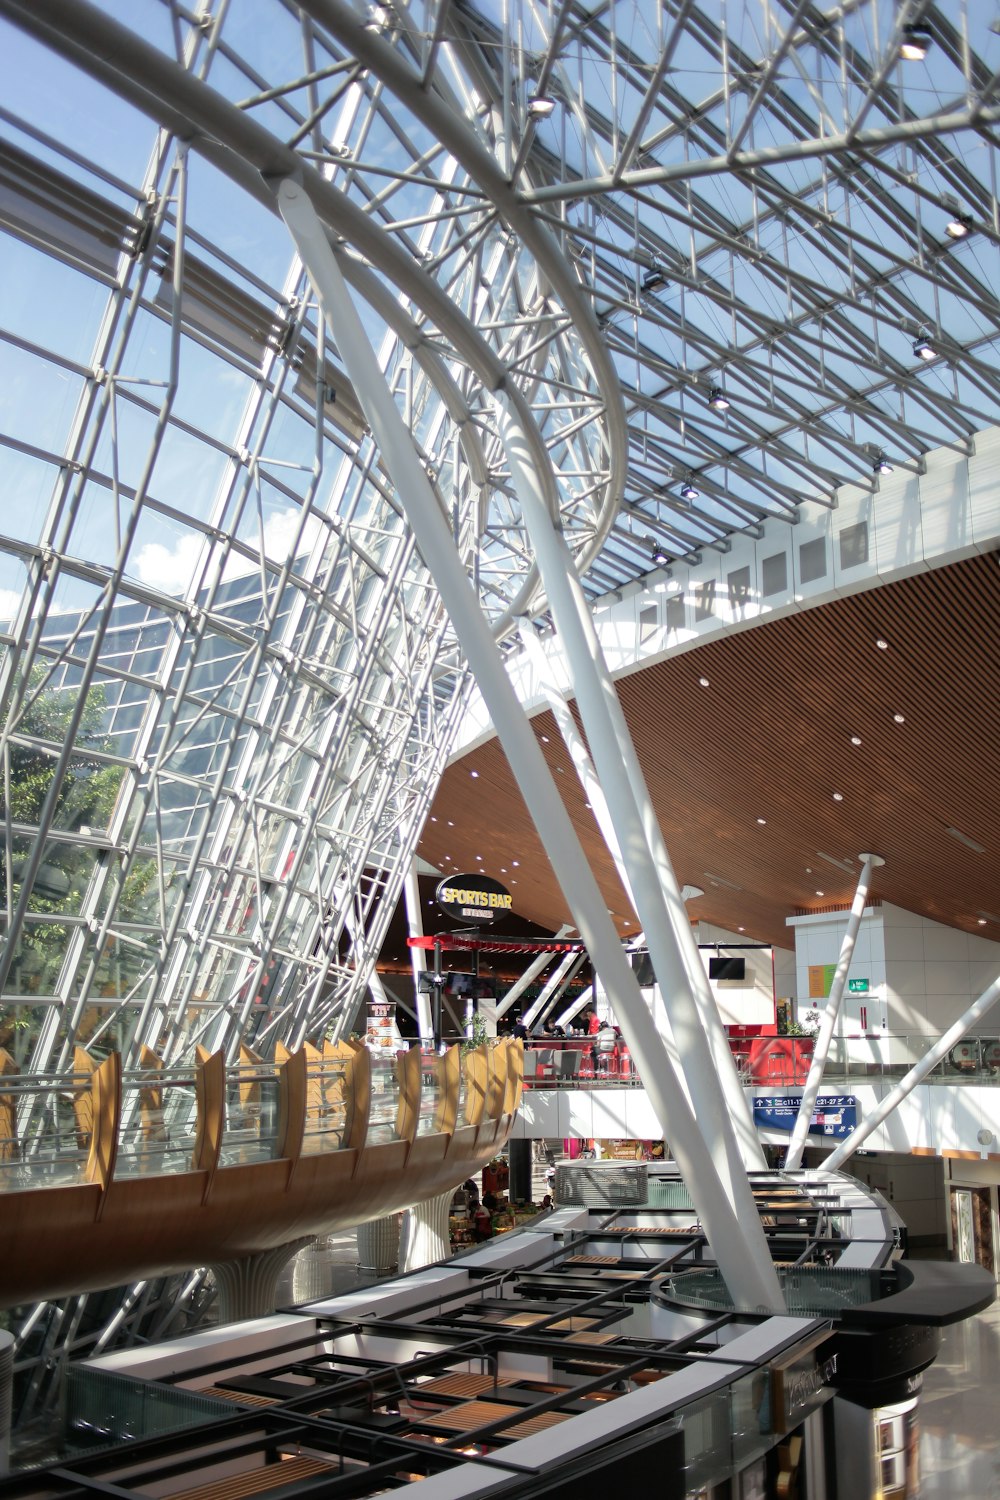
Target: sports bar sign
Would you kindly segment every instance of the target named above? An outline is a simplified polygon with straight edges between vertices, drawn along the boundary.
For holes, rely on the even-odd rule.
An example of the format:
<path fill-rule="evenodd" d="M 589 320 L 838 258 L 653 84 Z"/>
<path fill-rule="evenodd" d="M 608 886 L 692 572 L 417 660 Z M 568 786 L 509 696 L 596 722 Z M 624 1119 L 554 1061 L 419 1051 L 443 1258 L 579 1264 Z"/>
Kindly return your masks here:
<path fill-rule="evenodd" d="M 496 918 L 510 913 L 513 898 L 500 883 L 481 874 L 466 874 L 443 879 L 436 887 L 435 898 L 444 913 L 455 920 L 483 924 L 493 923 Z"/>

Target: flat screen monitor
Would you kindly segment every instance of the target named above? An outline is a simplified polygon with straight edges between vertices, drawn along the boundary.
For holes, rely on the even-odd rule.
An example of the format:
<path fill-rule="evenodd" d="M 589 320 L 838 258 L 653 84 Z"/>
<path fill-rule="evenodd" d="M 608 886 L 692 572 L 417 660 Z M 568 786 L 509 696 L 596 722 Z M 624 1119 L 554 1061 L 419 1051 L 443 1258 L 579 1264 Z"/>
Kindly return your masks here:
<path fill-rule="evenodd" d="M 717 981 L 741 981 L 745 979 L 745 959 L 741 956 L 737 957 L 715 956 L 709 958 L 709 979 Z"/>

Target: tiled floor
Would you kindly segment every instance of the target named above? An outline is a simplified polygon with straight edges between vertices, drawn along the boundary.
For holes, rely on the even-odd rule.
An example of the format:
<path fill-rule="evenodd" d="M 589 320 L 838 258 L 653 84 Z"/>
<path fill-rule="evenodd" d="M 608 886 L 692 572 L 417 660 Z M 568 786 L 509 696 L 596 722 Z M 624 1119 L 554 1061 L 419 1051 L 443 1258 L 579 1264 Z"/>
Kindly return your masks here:
<path fill-rule="evenodd" d="M 920 1410 L 921 1500 L 1000 1500 L 1000 1304 L 996 1303 L 975 1317 L 946 1330 L 942 1350 L 935 1364 L 925 1374 Z"/>

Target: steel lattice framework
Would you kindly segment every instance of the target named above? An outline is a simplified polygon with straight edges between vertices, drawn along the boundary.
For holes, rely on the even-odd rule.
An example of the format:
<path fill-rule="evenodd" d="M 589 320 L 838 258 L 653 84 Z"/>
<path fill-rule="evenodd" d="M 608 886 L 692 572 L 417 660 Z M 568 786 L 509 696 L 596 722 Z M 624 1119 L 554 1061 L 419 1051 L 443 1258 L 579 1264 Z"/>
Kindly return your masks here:
<path fill-rule="evenodd" d="M 1000 419 L 996 277 L 1000 13 L 992 2 L 766 0 L 418 0 L 365 7 L 338 0 L 133 0 L 126 13 L 76 0 L 0 0 L 9 85 L 0 115 L 0 215 L 5 271 L 0 299 L 0 450 L 6 503 L 0 529 L 0 736 L 4 781 L 0 1042 L 24 1069 L 68 1068 L 77 1043 L 180 1057 L 197 1042 L 234 1051 L 348 1023 L 365 988 L 470 686 L 461 646 L 447 620 L 275 206 L 276 183 L 296 177 L 322 220 L 499 641 L 519 615 L 545 611 L 496 419 L 497 393 L 515 404 L 547 496 L 595 598 L 776 516 L 793 524 L 803 499 L 833 505 L 842 484 L 877 485 L 880 466 L 918 471 L 931 447 L 968 452 L 978 430 Z"/>

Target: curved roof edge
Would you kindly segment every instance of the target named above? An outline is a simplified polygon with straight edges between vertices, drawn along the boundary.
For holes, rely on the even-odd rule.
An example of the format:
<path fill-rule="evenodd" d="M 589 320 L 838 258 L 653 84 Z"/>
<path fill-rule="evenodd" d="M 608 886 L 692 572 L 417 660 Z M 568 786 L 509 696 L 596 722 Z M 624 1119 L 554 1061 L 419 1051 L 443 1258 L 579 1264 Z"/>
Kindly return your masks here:
<path fill-rule="evenodd" d="M 928 454 L 923 473 L 898 472 L 868 487 L 841 487 L 835 509 L 807 501 L 800 506 L 798 524 L 770 519 L 757 535 L 734 535 L 727 550 L 700 554 L 648 574 L 644 580 L 595 604 L 594 619 L 612 677 L 620 677 L 729 633 L 803 610 L 1000 547 L 1000 491 L 995 478 L 1000 457 L 1000 426 L 991 426 L 976 435 L 970 456 L 945 447 Z M 495 733 L 481 697 L 475 692 L 457 735 L 450 761 L 455 761 Z M 528 714 L 547 706 L 525 651 L 510 655 L 507 671 Z M 558 686 L 571 696 L 571 679 L 554 634 L 543 638 L 549 670 Z"/>

